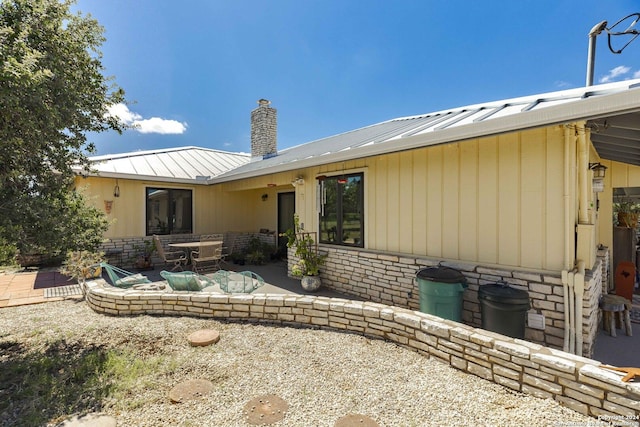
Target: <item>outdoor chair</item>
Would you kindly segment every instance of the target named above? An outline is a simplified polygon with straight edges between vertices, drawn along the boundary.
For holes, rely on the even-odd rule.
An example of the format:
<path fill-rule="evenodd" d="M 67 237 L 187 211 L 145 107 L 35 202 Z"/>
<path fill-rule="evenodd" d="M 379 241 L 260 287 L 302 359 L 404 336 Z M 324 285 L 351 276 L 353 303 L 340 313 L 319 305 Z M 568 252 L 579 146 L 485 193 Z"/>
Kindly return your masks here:
<path fill-rule="evenodd" d="M 153 239 L 159 256 L 163 261 L 167 265 L 173 265 L 172 272 L 179 268 L 182 272 L 183 268 L 183 265 L 186 265 L 188 261 L 185 251 L 165 251 L 163 247 L 162 243 L 157 235 L 153 235 Z"/>
<path fill-rule="evenodd" d="M 227 293 L 250 293 L 264 285 L 264 279 L 256 273 L 249 271 L 236 272 L 232 271 L 219 270 L 212 276 L 212 280 L 220 285 L 221 290 Z"/>
<path fill-rule="evenodd" d="M 150 279 L 139 273 L 132 273 L 102 261 L 99 266 L 106 271 L 114 287 L 125 288 L 129 288 L 137 284 L 151 283 Z"/>
<path fill-rule="evenodd" d="M 170 272 L 164 270 L 160 272 L 161 277 L 165 279 L 171 288 L 176 291 L 200 291 L 206 287 L 216 285 L 213 281 L 205 276 L 196 273 L 191 271 L 175 272 Z"/>
<path fill-rule="evenodd" d="M 216 271 L 220 269 L 220 263 L 222 251 L 222 242 L 214 245 L 201 246 L 199 250 L 191 252 L 191 256 L 193 271 L 200 274 L 208 264 Z"/>

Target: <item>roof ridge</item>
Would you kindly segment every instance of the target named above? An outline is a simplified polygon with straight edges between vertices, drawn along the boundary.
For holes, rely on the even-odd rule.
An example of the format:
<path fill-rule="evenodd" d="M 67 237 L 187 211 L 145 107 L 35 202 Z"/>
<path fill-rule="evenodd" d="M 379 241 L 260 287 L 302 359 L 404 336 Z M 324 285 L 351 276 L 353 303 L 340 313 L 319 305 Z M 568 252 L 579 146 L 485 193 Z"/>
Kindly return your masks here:
<path fill-rule="evenodd" d="M 97 155 L 88 157 L 91 161 L 95 161 L 133 157 L 148 155 L 183 151 L 190 150 L 201 150 L 246 157 L 250 157 L 250 153 L 227 151 L 208 147 L 188 146 L 183 146 L 181 147 L 176 147 L 156 149 L 146 150 L 141 150 L 122 153 Z"/>

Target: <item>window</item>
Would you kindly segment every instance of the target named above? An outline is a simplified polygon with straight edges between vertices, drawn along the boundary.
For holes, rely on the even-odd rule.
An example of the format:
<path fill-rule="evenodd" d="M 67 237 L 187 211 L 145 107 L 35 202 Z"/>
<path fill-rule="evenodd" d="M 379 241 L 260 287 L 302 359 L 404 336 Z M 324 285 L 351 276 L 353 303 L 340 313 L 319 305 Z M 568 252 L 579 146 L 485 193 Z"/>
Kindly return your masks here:
<path fill-rule="evenodd" d="M 176 189 L 146 187 L 146 234 L 151 235 L 156 234 L 160 235 L 167 234 L 192 234 L 192 191 Z"/>
<path fill-rule="evenodd" d="M 320 211 L 320 233 L 319 242 L 349 246 L 364 247 L 364 226 L 363 207 L 364 203 L 363 190 L 363 173 L 331 177 L 323 177 L 318 180 L 318 204 Z"/>

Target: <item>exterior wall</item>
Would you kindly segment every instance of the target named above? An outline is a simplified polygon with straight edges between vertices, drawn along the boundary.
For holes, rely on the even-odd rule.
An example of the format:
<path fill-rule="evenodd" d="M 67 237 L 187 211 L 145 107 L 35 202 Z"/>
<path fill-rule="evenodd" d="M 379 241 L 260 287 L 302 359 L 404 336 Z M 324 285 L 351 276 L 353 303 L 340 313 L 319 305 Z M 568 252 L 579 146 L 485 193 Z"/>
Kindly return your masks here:
<path fill-rule="evenodd" d="M 621 374 L 602 368 L 601 363 L 528 342 L 507 337 L 422 313 L 383 304 L 308 296 L 261 294 L 216 294 L 201 292 L 146 291 L 125 290 L 108 286 L 103 279 L 86 283 L 86 300 L 90 307 L 97 312 L 109 315 L 160 315 L 187 316 L 273 323 L 278 325 L 299 327 L 303 326 L 358 333 L 375 338 L 381 338 L 419 352 L 426 357 L 433 357 L 458 369 L 515 390 L 541 398 L 551 398 L 580 413 L 612 420 L 637 421 L 640 410 L 640 384 L 621 382 Z"/>
<path fill-rule="evenodd" d="M 151 186 L 155 187 L 189 189 L 193 191 L 193 225 L 195 234 L 204 234 L 222 230 L 226 231 L 235 230 L 245 232 L 256 232 L 262 229 L 275 230 L 277 226 L 277 193 L 284 190 L 292 191 L 290 173 L 279 179 L 282 183 L 276 187 L 268 187 L 266 177 L 260 186 L 256 183 L 243 186 L 229 185 L 206 186 L 200 185 L 185 185 L 162 182 L 127 180 L 119 179 L 120 197 L 116 198 L 112 195 L 116 179 L 98 177 L 78 178 L 76 184 L 78 188 L 86 188 L 86 192 L 90 197 L 90 201 L 95 207 L 104 212 L 112 223 L 104 237 L 108 239 L 119 239 L 140 237 L 145 235 L 145 197 L 145 188 Z M 104 200 L 113 201 L 110 213 L 106 213 Z M 268 195 L 265 201 L 261 200 L 264 194 Z"/>
<path fill-rule="evenodd" d="M 525 327 L 525 339 L 561 350 L 564 346 L 565 324 L 564 289 L 560 273 L 506 269 L 493 266 L 446 261 L 400 254 L 343 249 L 322 245 L 321 251 L 328 254 L 327 265 L 321 270 L 321 277 L 324 285 L 341 292 L 370 301 L 416 310 L 420 310 L 420 290 L 415 279 L 417 271 L 425 267 L 443 265 L 458 269 L 467 279 L 468 286 L 463 295 L 463 306 L 462 319 L 465 324 L 481 327 L 481 312 L 478 293 L 481 286 L 504 280 L 515 288 L 528 291 L 533 311 L 545 315 L 545 329 L 541 330 Z M 602 292 L 603 262 L 599 260 L 593 270 L 589 271 L 585 279 L 585 292 L 582 301 L 582 355 L 592 356 L 599 323 L 598 301 Z M 290 270 L 295 258 L 291 249 L 289 255 Z"/>
<path fill-rule="evenodd" d="M 555 126 L 408 151 L 304 170 L 306 185 L 295 190 L 299 200 L 297 210 L 306 229 L 312 231 L 318 228 L 314 179 L 316 175 L 358 171 L 365 171 L 365 247 L 370 250 L 386 251 L 485 264 L 558 271 L 573 263 L 573 259 L 566 260 L 566 245 L 573 247 L 573 239 L 567 239 L 565 224 L 565 198 L 576 199 L 575 182 L 571 182 L 564 195 L 565 150 L 564 127 Z"/>

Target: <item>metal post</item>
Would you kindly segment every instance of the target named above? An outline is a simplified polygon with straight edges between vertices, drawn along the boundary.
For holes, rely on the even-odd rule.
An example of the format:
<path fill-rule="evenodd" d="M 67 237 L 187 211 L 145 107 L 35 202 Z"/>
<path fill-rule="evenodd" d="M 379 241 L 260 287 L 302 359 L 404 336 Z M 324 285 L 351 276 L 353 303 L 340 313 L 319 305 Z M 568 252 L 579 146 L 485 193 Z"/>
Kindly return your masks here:
<path fill-rule="evenodd" d="M 589 34 L 589 46 L 587 62 L 587 69 L 586 86 L 592 86 L 593 84 L 594 67 L 596 42 L 596 38 L 606 27 L 608 21 L 603 21 L 598 24 L 592 28 Z"/>

